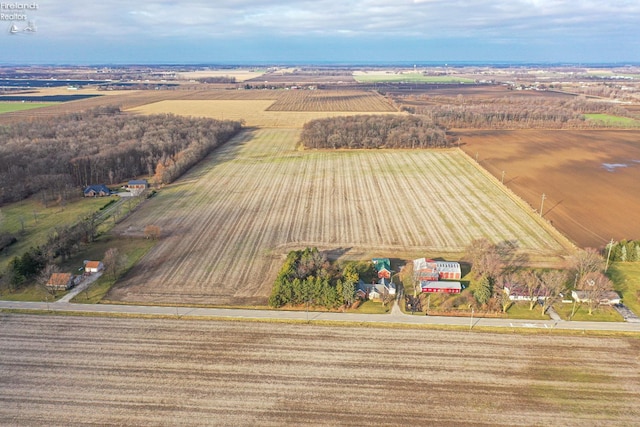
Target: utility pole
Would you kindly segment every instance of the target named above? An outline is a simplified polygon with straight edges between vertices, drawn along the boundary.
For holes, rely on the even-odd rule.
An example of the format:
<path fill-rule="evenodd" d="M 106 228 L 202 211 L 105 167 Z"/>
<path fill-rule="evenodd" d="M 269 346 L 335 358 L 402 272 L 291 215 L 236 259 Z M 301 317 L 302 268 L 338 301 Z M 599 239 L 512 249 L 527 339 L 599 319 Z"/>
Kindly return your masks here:
<path fill-rule="evenodd" d="M 543 192 L 542 196 L 540 212 L 539 213 L 540 217 L 542 217 L 543 213 L 543 207 L 544 201 L 546 198 L 546 196 Z"/>
<path fill-rule="evenodd" d="M 606 263 L 604 271 L 607 272 L 610 259 L 610 256 L 612 249 L 614 241 L 613 238 L 612 238 L 608 246 L 609 246 L 609 248 Z"/>

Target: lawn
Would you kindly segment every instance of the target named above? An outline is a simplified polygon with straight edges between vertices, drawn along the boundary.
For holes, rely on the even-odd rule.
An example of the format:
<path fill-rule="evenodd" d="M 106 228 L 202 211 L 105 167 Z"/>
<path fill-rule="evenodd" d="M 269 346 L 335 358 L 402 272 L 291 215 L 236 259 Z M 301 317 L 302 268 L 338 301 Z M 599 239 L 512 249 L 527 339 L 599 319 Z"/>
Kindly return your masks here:
<path fill-rule="evenodd" d="M 78 265 L 82 266 L 82 259 L 102 260 L 106 251 L 111 248 L 116 248 L 121 256 L 126 260 L 122 274 L 123 275 L 132 267 L 153 247 L 156 241 L 138 238 L 116 238 L 109 236 L 103 236 L 90 245 L 88 249 L 75 257 L 68 262 L 69 268 L 73 270 Z M 72 299 L 72 302 L 81 303 L 99 303 L 116 281 L 111 275 L 104 273 L 97 281 L 92 284 L 85 290 Z"/>
<path fill-rule="evenodd" d="M 0 233 L 9 233 L 15 236 L 18 242 L 0 252 L 0 271 L 5 269 L 11 259 L 16 256 L 21 255 L 31 247 L 36 247 L 45 243 L 50 233 L 56 228 L 74 224 L 81 218 L 99 210 L 104 205 L 109 202 L 110 198 L 81 198 L 71 202 L 67 202 L 65 206 L 51 205 L 45 208 L 35 197 L 26 200 L 3 206 L 0 210 L 2 214 L 0 224 Z"/>
<path fill-rule="evenodd" d="M 403 73 L 399 74 L 377 73 L 372 73 L 368 74 L 354 74 L 354 78 L 358 83 L 395 82 L 418 83 L 437 83 L 446 84 L 469 83 L 475 83 L 475 80 L 467 78 L 449 75 L 439 76 L 434 76 L 424 75 L 420 73 Z"/>
<path fill-rule="evenodd" d="M 12 112 L 21 111 L 39 108 L 56 105 L 56 103 L 36 103 L 14 102 L 0 102 L 0 114 L 5 113 Z"/>
<path fill-rule="evenodd" d="M 541 307 L 538 303 L 534 306 L 533 310 L 529 310 L 529 302 L 518 302 L 512 304 L 507 311 L 508 317 L 510 319 L 520 319 L 543 320 L 549 320 L 549 316 L 545 314 L 541 314 Z"/>
<path fill-rule="evenodd" d="M 588 307 L 584 304 L 580 304 L 576 305 L 576 310 L 574 316 L 570 319 L 574 305 L 567 303 L 559 303 L 554 305 L 554 308 L 563 320 L 586 321 L 600 321 L 623 322 L 624 320 L 622 316 L 612 307 L 608 306 L 601 306 L 593 311 L 592 315 L 588 315 Z"/>
<path fill-rule="evenodd" d="M 640 127 L 640 121 L 631 118 L 612 115 L 606 114 L 584 114 L 585 118 L 590 121 L 596 121 L 608 126 L 611 126 L 627 128 L 635 128 Z"/>
<path fill-rule="evenodd" d="M 615 290 L 621 295 L 623 303 L 636 314 L 640 316 L 640 262 L 627 262 L 625 263 L 619 262 L 611 265 L 608 271 L 609 276 L 613 280 Z"/>
<path fill-rule="evenodd" d="M 362 314 L 384 314 L 389 313 L 392 307 L 393 303 L 390 303 L 383 306 L 381 302 L 377 301 L 367 300 L 360 305 L 356 310 L 357 313 Z"/>

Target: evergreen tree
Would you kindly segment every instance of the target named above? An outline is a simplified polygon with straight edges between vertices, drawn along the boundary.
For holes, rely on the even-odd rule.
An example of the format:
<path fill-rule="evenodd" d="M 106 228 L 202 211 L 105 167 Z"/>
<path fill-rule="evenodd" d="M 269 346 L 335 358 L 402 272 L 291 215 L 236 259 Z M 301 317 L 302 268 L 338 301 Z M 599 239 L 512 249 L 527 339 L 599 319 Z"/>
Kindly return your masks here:
<path fill-rule="evenodd" d="M 479 304 L 483 305 L 487 304 L 491 297 L 493 293 L 493 288 L 492 281 L 489 276 L 483 275 L 478 282 L 477 286 L 474 292 L 474 296 Z"/>

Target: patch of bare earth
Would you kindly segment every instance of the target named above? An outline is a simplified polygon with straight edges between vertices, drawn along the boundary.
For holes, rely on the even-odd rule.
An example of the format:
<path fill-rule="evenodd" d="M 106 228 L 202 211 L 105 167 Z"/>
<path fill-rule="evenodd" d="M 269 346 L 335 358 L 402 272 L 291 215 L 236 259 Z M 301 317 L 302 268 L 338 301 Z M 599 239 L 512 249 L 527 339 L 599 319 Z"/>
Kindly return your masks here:
<path fill-rule="evenodd" d="M 464 150 L 471 156 L 478 156 L 481 165 L 498 179 L 505 170 L 504 183 L 536 209 L 540 209 L 544 192 L 543 216 L 559 230 L 582 247 L 603 247 L 611 238 L 615 240 L 640 238 L 640 223 L 634 219 L 634 212 L 640 211 L 640 194 L 638 185 L 640 178 L 640 131 L 585 130 L 580 131 L 555 130 L 486 131 L 465 131 L 459 133 Z"/>

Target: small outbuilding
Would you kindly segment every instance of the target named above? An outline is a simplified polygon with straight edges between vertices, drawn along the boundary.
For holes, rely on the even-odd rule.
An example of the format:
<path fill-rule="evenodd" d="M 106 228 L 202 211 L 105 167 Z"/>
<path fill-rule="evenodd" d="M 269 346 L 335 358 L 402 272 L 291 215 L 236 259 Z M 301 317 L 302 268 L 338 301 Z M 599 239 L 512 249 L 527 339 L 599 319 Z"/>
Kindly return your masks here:
<path fill-rule="evenodd" d="M 96 273 L 101 271 L 105 268 L 104 267 L 103 263 L 99 261 L 86 261 L 85 264 L 85 268 L 84 268 L 86 273 Z"/>

